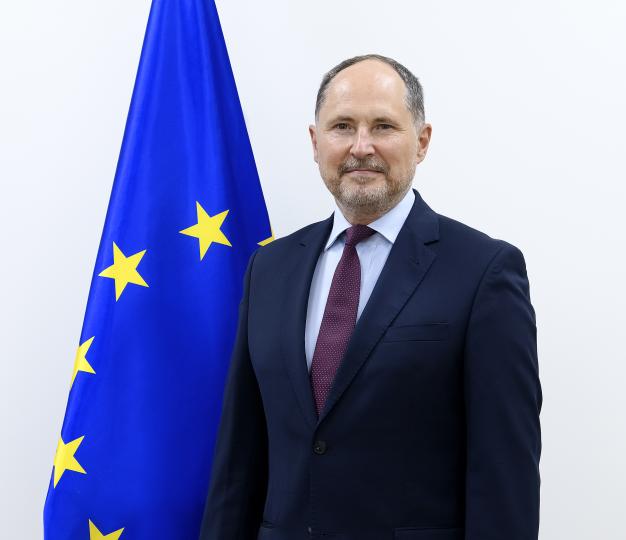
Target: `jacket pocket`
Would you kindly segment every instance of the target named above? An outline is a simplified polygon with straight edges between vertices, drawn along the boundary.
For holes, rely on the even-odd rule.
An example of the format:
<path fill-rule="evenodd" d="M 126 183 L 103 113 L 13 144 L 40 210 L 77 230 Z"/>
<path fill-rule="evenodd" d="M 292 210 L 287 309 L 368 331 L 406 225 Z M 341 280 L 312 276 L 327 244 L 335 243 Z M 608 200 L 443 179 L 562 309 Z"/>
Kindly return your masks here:
<path fill-rule="evenodd" d="M 391 326 L 389 327 L 383 337 L 383 341 L 387 342 L 392 341 L 440 341 L 448 339 L 449 329 L 449 324 L 446 322 L 438 322 L 434 323 L 423 323 L 415 325 Z"/>
<path fill-rule="evenodd" d="M 464 540 L 464 528 L 398 528 L 394 530 L 394 540 Z"/>

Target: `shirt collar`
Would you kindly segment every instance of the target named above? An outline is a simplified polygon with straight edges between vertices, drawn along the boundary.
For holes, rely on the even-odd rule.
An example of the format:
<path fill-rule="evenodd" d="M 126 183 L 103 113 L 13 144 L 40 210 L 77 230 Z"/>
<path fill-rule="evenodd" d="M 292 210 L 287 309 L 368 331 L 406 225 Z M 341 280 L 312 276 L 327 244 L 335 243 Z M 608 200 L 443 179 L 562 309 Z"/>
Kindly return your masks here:
<path fill-rule="evenodd" d="M 393 245 L 414 203 L 415 197 L 413 189 L 409 189 L 401 201 L 395 206 L 376 220 L 368 225 Z M 326 250 L 330 248 L 341 234 L 351 226 L 335 202 L 335 210 L 333 216 L 333 227 L 330 234 L 324 249 Z"/>

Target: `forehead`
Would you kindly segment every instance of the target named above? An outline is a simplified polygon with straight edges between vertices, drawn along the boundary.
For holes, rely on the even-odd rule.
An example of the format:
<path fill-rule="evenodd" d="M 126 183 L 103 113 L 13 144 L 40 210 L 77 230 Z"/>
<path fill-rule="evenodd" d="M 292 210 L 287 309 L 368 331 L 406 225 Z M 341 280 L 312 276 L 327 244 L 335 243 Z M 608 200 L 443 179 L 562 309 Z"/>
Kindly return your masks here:
<path fill-rule="evenodd" d="M 320 109 L 320 115 L 369 113 L 374 114 L 394 114 L 399 115 L 410 114 L 406 102 L 406 87 L 404 82 L 395 70 L 385 63 L 377 60 L 366 60 L 353 65 L 339 72 L 331 81 L 326 90 L 325 99 Z"/>

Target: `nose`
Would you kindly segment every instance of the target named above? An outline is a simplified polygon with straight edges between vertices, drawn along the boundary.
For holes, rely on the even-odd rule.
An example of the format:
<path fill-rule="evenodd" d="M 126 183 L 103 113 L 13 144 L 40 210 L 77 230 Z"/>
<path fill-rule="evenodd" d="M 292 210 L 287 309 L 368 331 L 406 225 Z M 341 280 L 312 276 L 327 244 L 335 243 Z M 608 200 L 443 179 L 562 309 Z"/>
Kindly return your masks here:
<path fill-rule="evenodd" d="M 375 152 L 371 135 L 369 131 L 366 127 L 360 127 L 356 131 L 351 149 L 350 151 L 353 156 L 360 159 L 374 154 Z"/>

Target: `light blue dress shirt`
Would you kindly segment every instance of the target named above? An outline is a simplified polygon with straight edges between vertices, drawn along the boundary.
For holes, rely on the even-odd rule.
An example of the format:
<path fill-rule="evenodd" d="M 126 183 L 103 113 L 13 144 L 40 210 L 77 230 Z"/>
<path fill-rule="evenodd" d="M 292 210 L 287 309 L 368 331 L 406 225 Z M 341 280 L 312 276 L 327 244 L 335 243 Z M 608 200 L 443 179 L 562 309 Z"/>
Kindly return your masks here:
<path fill-rule="evenodd" d="M 373 235 L 357 244 L 356 248 L 361 267 L 361 284 L 357 320 L 360 316 L 372 292 L 397 236 L 411 209 L 415 199 L 414 191 L 410 188 L 403 198 L 398 204 L 368 226 L 376 231 Z M 305 351 L 308 369 L 310 370 L 312 359 L 334 273 L 342 255 L 345 243 L 345 230 L 352 226 L 335 203 L 333 226 L 324 249 L 320 255 L 313 276 L 308 300 L 305 335 Z"/>

